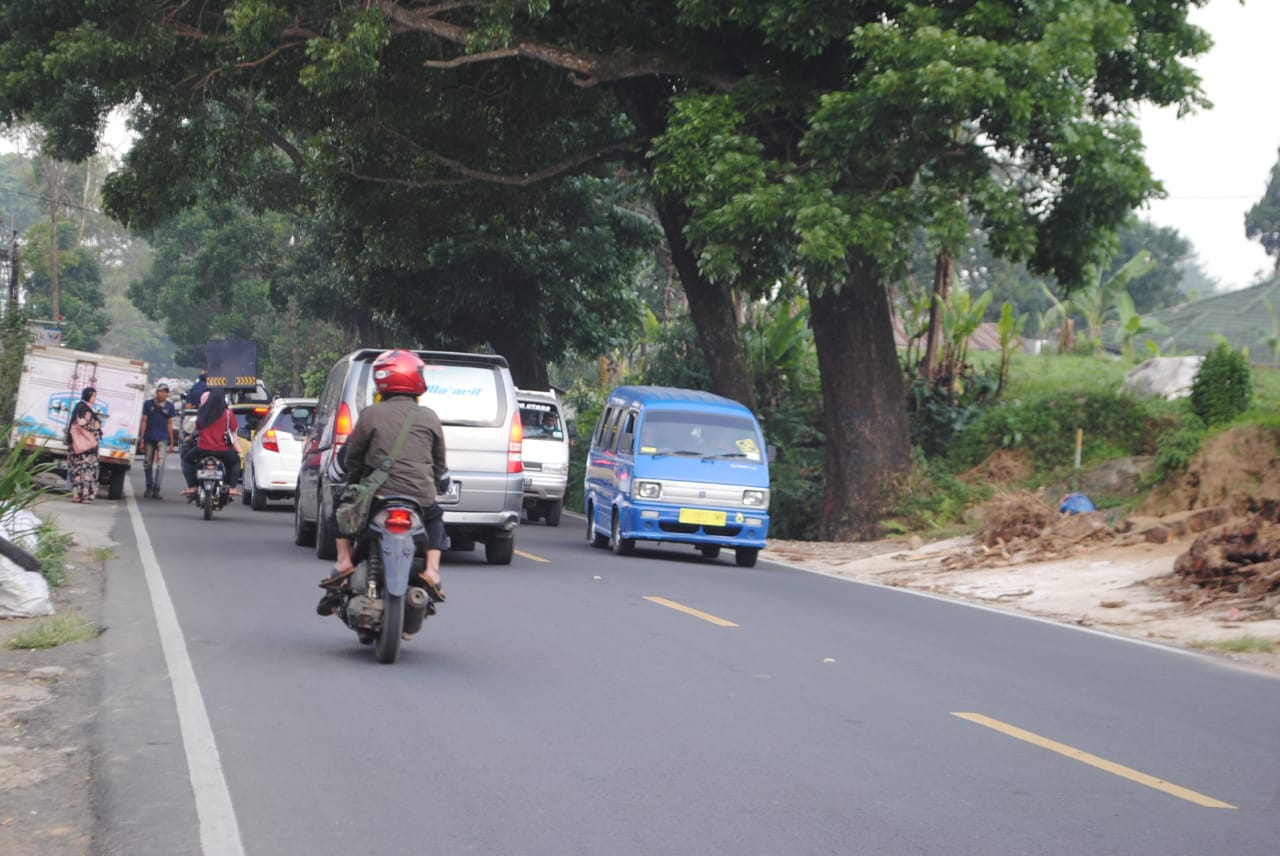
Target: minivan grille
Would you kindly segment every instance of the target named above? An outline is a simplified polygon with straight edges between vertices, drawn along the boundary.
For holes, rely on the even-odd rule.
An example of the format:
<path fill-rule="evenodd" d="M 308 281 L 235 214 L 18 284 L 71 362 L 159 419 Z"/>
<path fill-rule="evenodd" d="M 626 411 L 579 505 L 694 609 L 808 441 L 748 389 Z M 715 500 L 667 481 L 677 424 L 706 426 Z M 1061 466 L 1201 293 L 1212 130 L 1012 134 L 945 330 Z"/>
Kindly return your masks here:
<path fill-rule="evenodd" d="M 740 533 L 742 526 L 701 526 L 697 525 L 662 521 L 659 527 L 665 532 L 688 535 L 695 534 L 700 531 L 707 536 L 724 537 L 735 537 Z"/>

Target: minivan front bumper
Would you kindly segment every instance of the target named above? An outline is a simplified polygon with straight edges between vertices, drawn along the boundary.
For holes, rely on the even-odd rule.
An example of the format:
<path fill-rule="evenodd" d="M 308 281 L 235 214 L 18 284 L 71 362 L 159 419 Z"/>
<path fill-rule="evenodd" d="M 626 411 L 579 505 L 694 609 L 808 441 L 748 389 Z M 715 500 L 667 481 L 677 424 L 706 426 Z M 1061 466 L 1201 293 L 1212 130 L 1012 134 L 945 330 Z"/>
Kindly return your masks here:
<path fill-rule="evenodd" d="M 769 517 L 768 511 L 764 509 L 727 508 L 634 501 L 619 507 L 619 525 L 622 538 L 676 543 L 716 545 L 731 548 L 743 547 L 763 549 L 766 545 Z M 724 525 L 681 521 L 681 511 L 710 514 L 725 514 Z"/>

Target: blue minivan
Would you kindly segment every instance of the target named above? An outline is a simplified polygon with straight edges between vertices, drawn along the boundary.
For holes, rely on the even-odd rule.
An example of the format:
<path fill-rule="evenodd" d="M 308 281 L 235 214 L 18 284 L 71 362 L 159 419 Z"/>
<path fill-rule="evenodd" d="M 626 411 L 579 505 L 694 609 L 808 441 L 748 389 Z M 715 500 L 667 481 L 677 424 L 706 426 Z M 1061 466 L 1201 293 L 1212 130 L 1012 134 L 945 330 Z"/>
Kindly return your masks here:
<path fill-rule="evenodd" d="M 726 398 L 705 392 L 666 387 L 622 386 L 611 392 L 593 435 L 586 465 L 584 492 L 588 542 L 597 547 L 611 546 L 618 555 L 632 554 L 638 541 L 670 542 L 693 545 L 707 558 L 716 558 L 722 548 L 734 549 L 737 566 L 753 567 L 766 542 L 770 486 L 765 443 L 757 419 L 747 407 Z"/>

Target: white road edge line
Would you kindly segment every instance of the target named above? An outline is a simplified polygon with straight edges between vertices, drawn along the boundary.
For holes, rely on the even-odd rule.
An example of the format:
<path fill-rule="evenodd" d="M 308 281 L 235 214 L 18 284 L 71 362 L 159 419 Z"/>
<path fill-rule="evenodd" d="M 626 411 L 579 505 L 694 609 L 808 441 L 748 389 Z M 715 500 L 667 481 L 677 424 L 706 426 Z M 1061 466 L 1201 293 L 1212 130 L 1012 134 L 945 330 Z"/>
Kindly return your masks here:
<path fill-rule="evenodd" d="M 859 585 L 928 599 L 940 602 L 1038 623 L 1071 631 L 1084 633 L 1106 639 L 1133 644 L 1160 651 L 1189 657 L 1208 663 L 1216 662 L 1196 651 L 1154 641 L 1146 640 L 1064 622 L 990 605 L 976 603 L 933 593 L 843 576 L 790 563 L 762 557 L 761 562 Z"/>
<path fill-rule="evenodd" d="M 130 492 L 127 502 L 174 695 L 197 813 L 202 853 L 206 856 L 243 856 L 244 852 L 237 821 L 208 715 L 179 622 L 135 497 Z"/>
<path fill-rule="evenodd" d="M 989 605 L 974 603 L 933 593 L 848 577 L 771 558 L 760 556 L 761 562 L 789 569 L 883 590 L 891 591 L 1001 615 L 1039 623 L 1059 628 L 1088 634 L 1107 639 L 1129 643 L 1169 653 L 1178 654 L 1206 662 L 1222 665 L 1196 651 L 1158 642 L 1131 637 L 1092 628 L 1066 623 L 1052 619 Z M 585 515 L 565 509 L 563 513 L 585 521 Z"/>

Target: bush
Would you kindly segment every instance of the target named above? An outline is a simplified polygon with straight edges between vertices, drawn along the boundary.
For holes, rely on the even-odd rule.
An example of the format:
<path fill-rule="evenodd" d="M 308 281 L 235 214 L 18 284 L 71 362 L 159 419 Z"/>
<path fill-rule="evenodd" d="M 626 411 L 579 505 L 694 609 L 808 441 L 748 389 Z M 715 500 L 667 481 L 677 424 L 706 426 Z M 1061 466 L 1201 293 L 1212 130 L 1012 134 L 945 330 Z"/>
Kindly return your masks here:
<path fill-rule="evenodd" d="M 991 497 L 991 488 L 984 484 L 970 484 L 957 478 L 942 462 L 928 459 L 921 450 L 917 448 L 915 465 L 889 511 L 891 519 L 886 522 L 884 528 L 890 535 L 935 530 L 961 522 L 968 509 Z"/>
<path fill-rule="evenodd" d="M 1074 459 L 1077 428 L 1084 431 L 1083 457 L 1086 461 L 1125 455 L 1155 454 L 1160 421 L 1167 404 L 1149 399 L 1136 399 L 1114 391 L 1089 391 L 1081 394 L 1064 393 L 1039 395 L 998 405 L 987 410 L 958 435 L 949 452 L 948 459 L 956 469 L 966 469 L 976 465 L 997 449 L 1014 448 L 1026 451 L 1041 465 L 1050 467 L 1068 464 Z"/>
<path fill-rule="evenodd" d="M 1193 383 L 1191 398 L 1192 409 L 1208 427 L 1230 422 L 1248 409 L 1251 392 L 1251 373 L 1246 355 L 1233 349 L 1225 342 L 1221 342 L 1217 348 L 1206 356 Z"/>
<path fill-rule="evenodd" d="M 1184 472 L 1191 461 L 1199 450 L 1206 434 L 1205 424 L 1195 414 L 1189 414 L 1182 423 L 1161 433 L 1157 442 L 1154 466 L 1151 476 L 1152 483 L 1158 483 L 1176 474 Z"/>

